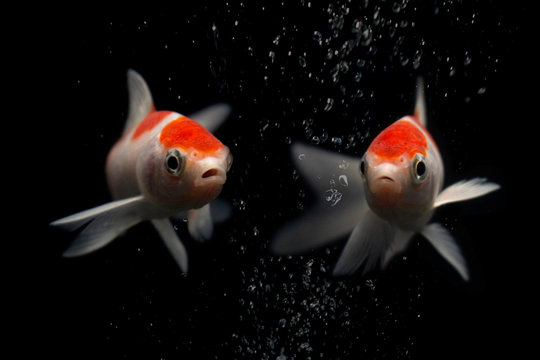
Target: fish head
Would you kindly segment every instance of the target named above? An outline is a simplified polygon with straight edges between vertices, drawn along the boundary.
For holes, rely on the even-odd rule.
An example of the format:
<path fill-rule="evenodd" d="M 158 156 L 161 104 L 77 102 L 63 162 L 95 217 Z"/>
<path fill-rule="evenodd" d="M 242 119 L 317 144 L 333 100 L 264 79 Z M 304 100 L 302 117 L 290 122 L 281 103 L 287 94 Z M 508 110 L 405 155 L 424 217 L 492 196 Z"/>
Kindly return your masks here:
<path fill-rule="evenodd" d="M 430 145 L 431 141 L 428 134 L 422 126 L 412 118 L 407 117 L 394 123 L 381 132 L 372 142 L 362 159 L 360 165 L 360 171 L 364 184 L 366 199 L 371 209 L 381 217 L 390 220 L 407 217 L 413 218 L 425 213 L 431 209 L 439 184 L 442 173 L 437 150 Z"/>
<path fill-rule="evenodd" d="M 185 209 L 199 208 L 213 200 L 219 195 L 226 181 L 228 172 L 232 164 L 232 156 L 228 147 L 223 144 L 200 124 L 184 116 L 180 116 L 165 125 L 161 130 L 158 143 L 149 150 L 151 154 L 146 158 L 140 172 L 142 193 L 149 199 L 161 205 Z"/>

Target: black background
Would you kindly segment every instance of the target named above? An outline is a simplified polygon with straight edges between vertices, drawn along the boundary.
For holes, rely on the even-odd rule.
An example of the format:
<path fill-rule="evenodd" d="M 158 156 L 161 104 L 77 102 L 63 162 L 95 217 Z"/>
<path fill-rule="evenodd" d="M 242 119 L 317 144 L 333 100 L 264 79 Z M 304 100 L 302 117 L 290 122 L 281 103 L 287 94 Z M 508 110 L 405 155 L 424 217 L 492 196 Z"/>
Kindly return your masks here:
<path fill-rule="evenodd" d="M 24 208 L 13 211 L 22 232 L 9 238 L 24 248 L 7 274 L 14 283 L 16 337 L 22 340 L 17 350 L 52 355 L 57 358 L 242 359 L 352 359 L 483 358 L 506 355 L 516 358 L 524 350 L 522 334 L 529 319 L 526 275 L 531 275 L 527 250 L 536 235 L 527 231 L 526 204 L 535 202 L 525 189 L 534 184 L 528 165 L 529 143 L 524 136 L 535 123 L 529 111 L 533 81 L 525 9 L 505 2 L 414 1 L 256 2 L 225 1 L 217 5 L 204 1 L 171 9 L 131 9 L 125 11 L 90 8 L 46 9 L 27 22 L 30 42 L 16 46 L 32 64 L 25 72 L 21 110 L 37 110 L 18 124 L 30 151 L 15 165 L 23 181 L 13 180 L 24 189 Z M 451 229 L 464 251 L 471 269 L 471 283 L 464 283 L 422 238 L 416 237 L 407 253 L 395 260 L 387 271 L 366 277 L 333 278 L 330 274 L 344 242 L 300 256 L 282 258 L 269 255 L 268 244 L 275 229 L 311 205 L 312 195 L 294 171 L 289 154 L 290 142 L 301 141 L 360 157 L 379 130 L 413 110 L 415 80 L 420 74 L 425 79 L 429 129 L 438 143 L 446 166 L 446 183 L 482 175 L 502 185 L 502 190 L 478 200 L 443 207 L 434 218 Z M 235 112 L 216 134 L 234 154 L 234 164 L 221 196 L 233 205 L 233 218 L 217 227 L 212 241 L 201 244 L 190 239 L 185 225 L 178 221 L 178 231 L 190 255 L 190 274 L 181 273 L 149 224 L 140 224 L 99 252 L 71 260 L 60 257 L 74 235 L 50 229 L 46 224 L 60 217 L 110 201 L 103 172 L 106 154 L 122 132 L 127 102 L 126 69 L 135 68 L 148 81 L 157 108 L 188 114 L 216 101 L 231 102 Z"/>

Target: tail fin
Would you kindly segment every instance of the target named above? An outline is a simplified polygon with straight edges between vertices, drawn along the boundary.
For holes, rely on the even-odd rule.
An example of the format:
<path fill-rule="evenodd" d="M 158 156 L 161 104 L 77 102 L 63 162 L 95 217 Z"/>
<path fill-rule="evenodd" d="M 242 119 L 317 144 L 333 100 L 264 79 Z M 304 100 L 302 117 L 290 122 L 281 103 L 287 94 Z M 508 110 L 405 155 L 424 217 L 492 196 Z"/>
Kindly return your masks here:
<path fill-rule="evenodd" d="M 424 91 L 424 83 L 422 77 L 417 78 L 416 101 L 414 115 L 425 128 L 427 125 L 427 119 L 425 102 Z"/>
<path fill-rule="evenodd" d="M 215 132 L 227 118 L 230 114 L 232 109 L 230 105 L 222 103 L 218 103 L 207 107 L 195 113 L 190 115 L 189 118 L 197 122 L 211 132 Z"/>
<path fill-rule="evenodd" d="M 71 257 L 83 255 L 96 250 L 108 244 L 124 231 L 143 220 L 139 211 L 141 204 L 145 202 L 142 196 L 139 196 L 112 202 L 54 221 L 49 225 L 73 231 L 89 223 L 78 235 L 63 254 L 66 257 Z"/>
<path fill-rule="evenodd" d="M 124 129 L 124 134 L 142 121 L 154 108 L 153 100 L 148 86 L 143 77 L 139 73 L 132 69 L 128 69 L 127 76 L 129 99 L 128 115 Z"/>

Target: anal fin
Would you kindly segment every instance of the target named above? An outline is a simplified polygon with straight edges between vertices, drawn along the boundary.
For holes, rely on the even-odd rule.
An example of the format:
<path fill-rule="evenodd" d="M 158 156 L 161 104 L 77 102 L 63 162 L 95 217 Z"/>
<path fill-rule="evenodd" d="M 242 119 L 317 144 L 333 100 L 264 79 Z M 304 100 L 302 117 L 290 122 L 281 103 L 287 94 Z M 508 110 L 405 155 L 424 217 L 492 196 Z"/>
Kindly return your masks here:
<path fill-rule="evenodd" d="M 150 220 L 158 232 L 164 243 L 178 265 L 185 274 L 188 270 L 188 259 L 187 252 L 182 242 L 175 231 L 173 226 L 169 219 L 165 218 L 166 219 L 156 219 Z"/>
<path fill-rule="evenodd" d="M 441 225 L 437 223 L 433 223 L 426 226 L 421 233 L 440 254 L 440 255 L 452 265 L 465 281 L 469 281 L 469 274 L 465 260 L 456 242 L 447 230 Z"/>
<path fill-rule="evenodd" d="M 189 210 L 188 215 L 188 229 L 190 234 L 195 240 L 200 241 L 204 241 L 208 240 L 212 237 L 213 231 L 213 223 L 210 208 L 210 204 L 206 204 L 202 208 Z"/>
<path fill-rule="evenodd" d="M 334 276 L 349 275 L 355 272 L 362 266 L 364 274 L 375 268 L 379 265 L 395 236 L 395 230 L 389 222 L 380 218 L 369 209 L 361 218 L 359 222 L 353 230 L 338 260 L 333 272 Z"/>

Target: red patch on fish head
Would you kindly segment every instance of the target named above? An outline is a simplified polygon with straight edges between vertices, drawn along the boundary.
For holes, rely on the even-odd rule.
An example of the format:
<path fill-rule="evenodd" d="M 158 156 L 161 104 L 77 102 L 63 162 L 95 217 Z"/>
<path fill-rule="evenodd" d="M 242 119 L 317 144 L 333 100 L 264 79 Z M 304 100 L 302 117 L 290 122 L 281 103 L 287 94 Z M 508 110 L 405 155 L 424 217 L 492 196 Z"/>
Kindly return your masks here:
<path fill-rule="evenodd" d="M 203 154 L 211 154 L 225 146 L 207 130 L 202 126 L 196 122 L 184 116 L 180 116 L 166 125 L 162 130 L 160 136 L 160 142 L 167 148 L 177 147 L 186 150 L 192 148 Z"/>
<path fill-rule="evenodd" d="M 406 154 L 412 159 L 418 152 L 426 157 L 427 148 L 428 144 L 424 133 L 420 130 L 416 124 L 407 120 L 399 120 L 382 131 L 373 141 L 368 150 L 376 155 L 380 158 L 385 160 L 392 161 Z"/>
<path fill-rule="evenodd" d="M 152 111 L 147 115 L 145 119 L 140 122 L 137 126 L 132 136 L 132 140 L 135 140 L 141 136 L 145 133 L 151 130 L 156 126 L 164 119 L 168 116 L 174 112 L 168 111 Z"/>

